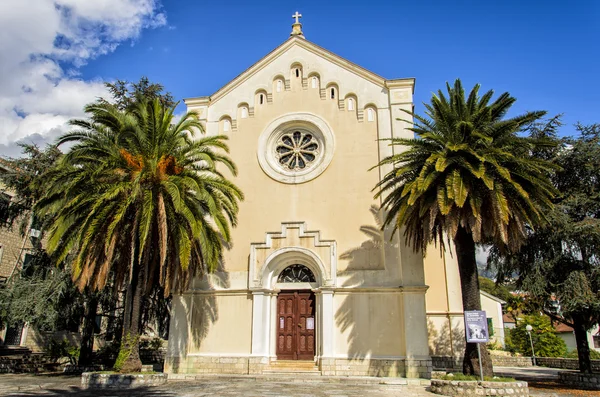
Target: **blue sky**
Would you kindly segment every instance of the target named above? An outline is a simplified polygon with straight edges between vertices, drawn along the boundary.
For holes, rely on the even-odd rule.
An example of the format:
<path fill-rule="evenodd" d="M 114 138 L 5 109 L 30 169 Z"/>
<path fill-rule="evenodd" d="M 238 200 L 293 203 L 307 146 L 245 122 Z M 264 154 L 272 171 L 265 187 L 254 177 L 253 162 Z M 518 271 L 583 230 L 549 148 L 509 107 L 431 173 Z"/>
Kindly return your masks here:
<path fill-rule="evenodd" d="M 114 3 L 145 7 L 128 31 L 121 26 L 130 23 L 129 10 L 123 10 L 118 25 L 109 12 L 103 21 L 96 10 L 86 10 L 88 3 L 67 14 L 78 16 L 77 29 L 68 43 L 78 43 L 65 55 L 56 50 L 58 33 L 54 38 L 55 49 L 36 51 L 54 62 L 60 70 L 59 77 L 50 80 L 48 93 L 62 84 L 71 83 L 84 100 L 101 92 L 101 82 L 117 79 L 136 80 L 143 75 L 163 84 L 177 99 L 211 94 L 287 39 L 293 22 L 291 16 L 297 9 L 302 15 L 303 30 L 307 39 L 386 78 L 416 77 L 415 99 L 417 112 L 424 110 L 421 103 L 429 100 L 431 93 L 459 76 L 467 87 L 480 82 L 483 90 L 494 89 L 497 93 L 508 91 L 518 99 L 514 114 L 529 110 L 547 110 L 550 115 L 564 113 L 563 135 L 573 133 L 572 124 L 600 122 L 599 77 L 600 1 L 372 1 L 368 2 L 328 1 L 199 2 L 195 1 L 122 0 Z M 30 138 L 45 141 L 62 129 L 58 126 L 46 132 L 36 132 L 23 126 L 36 110 L 45 115 L 55 112 L 53 120 L 58 123 L 62 116 L 60 106 L 47 106 L 40 110 L 23 99 L 24 106 L 17 106 L 22 120 L 15 119 L 19 133 L 10 135 L 14 141 Z M 9 135 L 12 124 L 2 123 L 0 114 L 0 136 Z M 63 117 L 76 115 L 77 102 L 73 99 Z M 12 140 L 0 141 L 0 154 L 6 153 Z M 34 24 L 15 26 L 17 36 Z M 0 59 L 8 53 L 0 37 Z M 14 5 L 33 0 L 7 0 Z M 37 94 L 34 89 L 24 93 L 30 96 Z M 50 99 L 67 95 L 51 94 Z M 96 37 L 88 37 L 90 31 L 96 32 Z M 40 128 L 52 126 L 44 121 Z M 65 0 L 37 0 L 60 2 Z"/>

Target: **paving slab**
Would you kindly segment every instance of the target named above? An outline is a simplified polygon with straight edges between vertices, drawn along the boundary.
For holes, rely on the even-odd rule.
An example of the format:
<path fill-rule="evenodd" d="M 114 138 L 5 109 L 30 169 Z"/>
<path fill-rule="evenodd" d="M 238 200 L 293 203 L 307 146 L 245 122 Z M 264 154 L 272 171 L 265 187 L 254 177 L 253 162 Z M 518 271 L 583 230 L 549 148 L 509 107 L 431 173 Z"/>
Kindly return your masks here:
<path fill-rule="evenodd" d="M 59 374 L 34 375 L 30 374 L 0 374 L 0 396 L 5 397 L 59 396 L 72 397 L 188 397 L 205 396 L 258 397 L 262 396 L 277 397 L 351 397 L 366 396 L 373 397 L 394 396 L 417 397 L 431 397 L 436 395 L 427 391 L 427 380 L 420 384 L 415 380 L 397 379 L 384 378 L 375 381 L 358 377 L 322 379 L 318 382 L 312 381 L 303 382 L 279 381 L 258 377 L 201 377 L 188 380 L 171 380 L 163 386 L 140 388 L 129 390 L 86 390 L 81 388 L 79 376 Z M 530 395 L 534 397 L 600 397 L 600 392 L 568 389 L 551 379 L 552 372 L 541 370 L 542 375 L 546 374 L 548 378 L 530 381 Z M 512 373 L 514 378 L 515 370 L 501 370 L 502 373 Z M 528 372 L 524 375 L 531 377 L 533 372 Z M 517 373 L 518 378 L 524 377 Z M 384 383 L 389 379 L 389 384 Z"/>
<path fill-rule="evenodd" d="M 429 397 L 436 396 L 426 390 L 426 386 L 401 384 L 367 383 L 356 383 L 361 380 L 348 378 L 344 381 L 334 382 L 285 382 L 255 378 L 207 378 L 188 380 L 169 380 L 167 385 L 127 390 L 85 390 L 81 388 L 79 376 L 49 375 L 8 374 L 0 376 L 0 396 L 20 397 L 31 396 L 41 396 L 122 397 L 126 396 L 175 397 L 215 396 L 248 397 L 270 396 L 277 397 L 346 397 L 371 396 L 375 397 L 386 396 Z"/>

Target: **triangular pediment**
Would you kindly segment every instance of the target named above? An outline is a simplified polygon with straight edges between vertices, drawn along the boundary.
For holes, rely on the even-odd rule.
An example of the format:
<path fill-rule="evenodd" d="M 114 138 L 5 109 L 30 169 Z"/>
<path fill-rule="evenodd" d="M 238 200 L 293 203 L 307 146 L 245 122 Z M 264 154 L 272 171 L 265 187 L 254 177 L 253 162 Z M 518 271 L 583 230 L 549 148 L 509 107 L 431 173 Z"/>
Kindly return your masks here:
<path fill-rule="evenodd" d="M 386 79 L 352 62 L 317 45 L 299 36 L 293 36 L 272 51 L 232 80 L 209 97 L 191 98 L 185 100 L 186 104 L 197 99 L 205 100 L 208 98 L 210 103 L 214 103 L 242 84 L 251 77 L 263 69 L 280 56 L 295 46 L 297 46 L 330 62 L 335 65 L 359 76 L 380 87 L 386 87 Z"/>

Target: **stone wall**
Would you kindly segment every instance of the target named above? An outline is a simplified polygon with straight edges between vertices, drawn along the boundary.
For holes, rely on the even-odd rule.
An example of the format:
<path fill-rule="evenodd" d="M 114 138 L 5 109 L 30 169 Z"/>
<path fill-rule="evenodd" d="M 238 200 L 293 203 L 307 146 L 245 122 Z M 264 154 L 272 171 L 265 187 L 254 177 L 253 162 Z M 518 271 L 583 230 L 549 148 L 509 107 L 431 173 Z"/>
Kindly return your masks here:
<path fill-rule="evenodd" d="M 531 357 L 520 357 L 502 356 L 492 355 L 492 362 L 494 366 L 498 366 L 521 367 L 529 367 L 533 366 L 533 361 Z"/>
<path fill-rule="evenodd" d="M 365 376 L 388 377 L 404 377 L 406 372 L 404 360 L 371 360 L 367 359 L 363 360 L 339 359 L 321 359 L 320 368 L 323 376 Z"/>
<path fill-rule="evenodd" d="M 83 388 L 101 389 L 105 389 L 109 388 L 114 389 L 125 389 L 144 386 L 152 386 L 164 384 L 167 382 L 167 374 L 157 373 L 159 374 L 117 374 L 95 373 L 83 373 L 81 377 L 81 384 Z"/>
<path fill-rule="evenodd" d="M 433 393 L 449 396 L 478 395 L 504 397 L 529 397 L 528 382 L 489 382 L 467 381 L 453 381 L 432 379 L 430 391 Z"/>
<path fill-rule="evenodd" d="M 564 369 L 568 369 L 579 370 L 579 364 L 578 359 L 554 358 L 536 357 L 536 361 L 537 365 L 542 366 Z M 600 372 L 600 360 L 591 360 L 592 368 L 593 372 Z"/>
<path fill-rule="evenodd" d="M 455 357 L 449 356 L 431 356 L 432 362 L 432 366 L 433 370 L 438 371 L 458 372 L 462 372 L 462 358 Z"/>
<path fill-rule="evenodd" d="M 176 357 L 167 357 L 165 361 L 165 371 L 170 373 L 179 374 L 249 374 L 249 358 L 245 357 L 218 357 L 192 356 L 188 355 L 186 358 Z"/>
<path fill-rule="evenodd" d="M 160 363 L 164 362 L 165 357 L 166 353 L 166 349 L 154 350 L 140 349 L 140 358 L 143 364 L 147 364 Z"/>
<path fill-rule="evenodd" d="M 585 374 L 577 372 L 566 371 L 562 372 L 559 372 L 559 381 L 564 384 L 578 388 L 596 390 L 600 390 L 600 374 Z"/>
<path fill-rule="evenodd" d="M 41 332 L 32 327 L 27 327 L 25 340 L 23 341 L 23 345 L 35 353 L 39 353 L 44 352 L 49 343 L 53 340 L 59 342 L 63 340 L 67 340 L 71 346 L 80 346 L 81 340 L 81 334 L 79 333 L 66 331 L 48 332 Z"/>
<path fill-rule="evenodd" d="M 61 364 L 42 354 L 27 354 L 29 355 L 15 356 L 10 356 L 0 357 L 0 373 L 36 373 L 50 371 L 57 371 Z"/>
<path fill-rule="evenodd" d="M 320 359 L 319 368 L 323 376 L 364 376 L 387 377 L 430 378 L 432 370 L 431 360 L 395 360 L 373 359 L 356 360 L 350 359 L 333 358 L 329 359 Z M 260 374 L 271 368 L 268 358 L 254 357 L 247 358 L 233 357 L 217 357 L 189 356 L 184 359 L 177 357 L 167 357 L 165 361 L 165 372 L 176 374 Z"/>
<path fill-rule="evenodd" d="M 462 372 L 462 358 L 456 358 L 449 356 L 432 356 L 433 370 L 439 371 L 456 372 Z M 494 366 L 526 367 L 530 367 L 533 365 L 531 357 L 516 357 L 506 356 L 492 355 L 492 362 Z"/>
<path fill-rule="evenodd" d="M 19 228 L 20 220 L 16 220 L 11 228 L 7 228 L 4 224 L 0 225 L 0 240 L 1 244 L 0 267 L 0 276 L 9 277 L 13 271 L 14 268 L 21 253 L 21 249 L 24 242 L 26 243 L 25 248 L 31 248 L 31 244 L 20 235 Z"/>

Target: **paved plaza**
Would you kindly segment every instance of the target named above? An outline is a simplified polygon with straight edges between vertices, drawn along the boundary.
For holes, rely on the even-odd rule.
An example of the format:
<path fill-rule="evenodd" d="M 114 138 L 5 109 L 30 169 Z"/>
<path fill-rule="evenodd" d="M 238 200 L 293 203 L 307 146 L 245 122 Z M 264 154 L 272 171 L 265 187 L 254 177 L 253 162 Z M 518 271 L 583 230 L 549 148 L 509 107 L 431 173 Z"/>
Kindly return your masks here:
<path fill-rule="evenodd" d="M 250 379 L 230 379 L 226 378 L 178 381 L 169 381 L 167 385 L 157 387 L 141 388 L 130 390 L 102 390 L 94 391 L 82 390 L 80 386 L 80 378 L 76 376 L 60 376 L 0 375 L 0 396 L 79 396 L 83 397 L 116 396 L 120 397 L 133 396 L 166 397 L 219 396 L 239 396 L 256 397 L 263 396 L 318 397 L 391 396 L 407 396 L 411 397 L 430 396 L 435 395 L 426 391 L 424 386 L 402 385 L 363 385 L 322 382 L 278 382 Z"/>
<path fill-rule="evenodd" d="M 298 379 L 284 382 L 252 378 L 210 378 L 191 380 L 171 380 L 166 385 L 158 387 L 138 388 L 130 390 L 83 390 L 80 385 L 80 376 L 60 375 L 0 374 L 0 396 L 20 397 L 37 396 L 98 397 L 136 397 L 140 396 L 157 397 L 232 396 L 257 397 L 261 396 L 312 397 L 348 397 L 367 396 L 371 397 L 390 396 L 423 397 L 436 395 L 427 391 L 427 386 L 421 385 L 368 384 L 351 384 L 352 380 L 342 378 L 316 382 L 299 382 Z M 543 369 L 536 372 L 546 373 L 540 380 L 530 380 L 530 395 L 536 397 L 600 397 L 600 391 L 588 391 L 568 389 L 556 383 L 552 378 L 550 372 Z M 519 369 L 527 378 L 533 373 L 524 369 Z M 508 375 L 512 370 L 505 369 L 501 371 Z"/>

